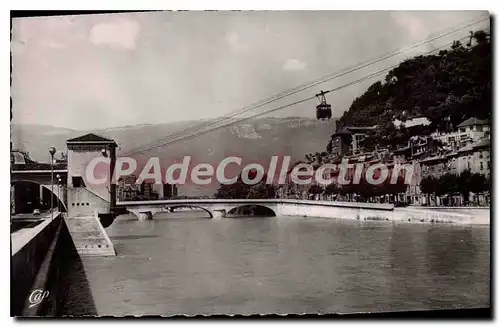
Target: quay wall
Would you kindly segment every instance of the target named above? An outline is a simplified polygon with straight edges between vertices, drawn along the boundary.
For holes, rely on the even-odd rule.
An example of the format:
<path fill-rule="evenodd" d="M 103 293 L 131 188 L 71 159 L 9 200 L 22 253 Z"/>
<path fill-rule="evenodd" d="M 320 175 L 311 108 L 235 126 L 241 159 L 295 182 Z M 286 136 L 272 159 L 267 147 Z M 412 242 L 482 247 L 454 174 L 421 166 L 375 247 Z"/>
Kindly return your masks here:
<path fill-rule="evenodd" d="M 368 219 L 381 220 L 389 220 L 391 219 L 394 207 L 392 205 L 384 204 L 360 203 L 330 202 L 332 201 L 306 201 L 308 203 L 287 201 L 278 204 L 276 214 L 286 216 L 318 217 L 325 218 L 353 219 L 364 220 Z"/>
<path fill-rule="evenodd" d="M 441 209 L 433 208 L 416 208 L 409 207 L 405 208 L 394 208 L 394 220 L 409 221 L 431 222 L 444 223 L 450 223 L 484 225 L 490 225 L 490 210 L 486 209 L 469 211 L 470 210 L 455 209 L 445 208 Z"/>
<path fill-rule="evenodd" d="M 64 267 L 76 250 L 61 213 L 52 220 L 46 220 L 31 230 L 24 233 L 17 238 L 12 237 L 11 278 L 11 316 L 20 316 L 24 317 L 37 316 L 57 316 L 64 299 L 65 290 L 60 288 L 64 277 Z M 34 291 L 47 292 L 47 297 L 37 304 L 30 302 L 30 296 Z M 15 243 L 22 243 L 21 245 Z"/>
<path fill-rule="evenodd" d="M 490 225 L 490 212 L 489 208 L 454 208 L 396 207 L 385 204 L 361 203 L 341 203 L 322 201 L 309 201 L 306 203 L 287 201 L 278 204 L 276 215 L 290 216 L 313 217 L 364 220 L 374 220 L 441 223 L 471 224 Z"/>

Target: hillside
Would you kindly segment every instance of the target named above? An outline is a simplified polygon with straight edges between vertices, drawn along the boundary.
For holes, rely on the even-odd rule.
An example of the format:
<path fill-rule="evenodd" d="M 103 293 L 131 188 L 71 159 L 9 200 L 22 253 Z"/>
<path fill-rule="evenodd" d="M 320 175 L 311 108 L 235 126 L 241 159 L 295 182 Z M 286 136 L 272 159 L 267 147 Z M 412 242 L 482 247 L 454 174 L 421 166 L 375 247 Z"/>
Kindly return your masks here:
<path fill-rule="evenodd" d="M 156 148 L 141 154 L 133 155 L 133 157 L 148 158 L 152 156 L 158 156 L 167 162 L 172 162 L 186 155 L 191 155 L 194 163 L 205 162 L 215 164 L 223 158 L 229 156 L 240 156 L 244 162 L 256 162 L 267 164 L 273 155 L 290 155 L 294 161 L 302 159 L 305 153 L 325 151 L 325 145 L 336 128 L 334 119 L 327 122 L 320 122 L 312 119 L 295 117 L 285 118 L 277 118 L 269 117 L 254 120 L 224 128 L 199 137 Z M 31 157 L 37 161 L 49 162 L 47 148 L 52 145 L 61 150 L 65 149 L 65 140 L 90 132 L 114 139 L 119 145 L 118 155 L 128 153 L 133 149 L 145 144 L 153 144 L 172 133 L 183 130 L 201 122 L 180 122 L 176 123 L 149 125 L 140 125 L 100 130 L 93 130 L 85 132 L 46 126 L 26 125 L 12 125 L 12 140 L 14 148 L 18 148 L 29 152 Z M 188 185 L 180 189 L 181 193 L 191 195 L 213 195 L 219 184 L 200 187 Z"/>
<path fill-rule="evenodd" d="M 378 81 L 369 87 L 367 91 L 353 101 L 350 107 L 340 119 L 338 128 L 345 126 L 363 126 L 380 125 L 381 130 L 385 127 L 395 118 L 403 120 L 419 116 L 427 116 L 432 122 L 431 129 L 446 130 L 450 127 L 446 120 L 449 117 L 452 126 L 456 126 L 468 117 L 475 117 L 483 119 L 490 119 L 492 108 L 491 77 L 492 67 L 490 36 L 481 30 L 473 34 L 472 43 L 464 45 L 458 41 L 454 42 L 450 49 L 444 50 L 435 55 L 418 56 L 403 62 L 387 74 L 384 82 Z M 375 134 L 386 135 L 392 132 L 383 130 Z M 372 142 L 377 144 L 379 139 Z"/>

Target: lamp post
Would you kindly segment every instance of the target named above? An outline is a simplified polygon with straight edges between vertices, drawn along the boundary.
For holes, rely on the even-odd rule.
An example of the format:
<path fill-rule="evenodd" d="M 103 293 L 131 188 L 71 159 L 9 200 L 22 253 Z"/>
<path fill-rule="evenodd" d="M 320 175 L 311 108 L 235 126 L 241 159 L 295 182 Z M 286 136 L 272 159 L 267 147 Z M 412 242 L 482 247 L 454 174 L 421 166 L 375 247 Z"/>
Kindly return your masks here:
<path fill-rule="evenodd" d="M 51 206 L 50 210 L 51 214 L 51 219 L 53 219 L 53 200 L 54 192 L 53 194 L 54 178 L 53 170 L 54 162 L 54 154 L 56 153 L 56 149 L 53 145 L 49 148 L 49 152 L 51 156 L 51 163 L 50 161 L 51 167 Z"/>
<path fill-rule="evenodd" d="M 60 212 L 61 211 L 60 206 L 60 189 L 62 180 L 60 175 L 58 174 L 56 175 L 58 188 L 57 187 L 58 195 L 58 212 Z"/>

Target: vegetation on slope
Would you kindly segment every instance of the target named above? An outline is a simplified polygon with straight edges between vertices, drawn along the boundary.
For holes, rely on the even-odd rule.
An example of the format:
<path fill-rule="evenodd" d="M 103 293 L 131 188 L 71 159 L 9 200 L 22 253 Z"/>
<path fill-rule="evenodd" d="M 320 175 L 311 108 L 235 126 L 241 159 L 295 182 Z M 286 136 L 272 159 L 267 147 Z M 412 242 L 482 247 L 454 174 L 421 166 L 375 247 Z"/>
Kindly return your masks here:
<path fill-rule="evenodd" d="M 365 145 L 369 148 L 376 144 L 395 146 L 406 141 L 408 132 L 403 129 L 399 131 L 395 129 L 392 123 L 393 119 L 405 120 L 420 116 L 427 116 L 431 121 L 430 130 L 448 130 L 456 126 L 469 117 L 476 117 L 482 119 L 490 119 L 492 105 L 491 82 L 492 65 L 490 36 L 485 31 L 478 31 L 472 34 L 472 42 L 466 45 L 458 41 L 454 42 L 450 49 L 441 51 L 435 55 L 418 56 L 405 61 L 389 72 L 384 81 L 378 81 L 373 84 L 359 97 L 354 100 L 350 107 L 340 119 L 338 129 L 347 126 L 366 126 L 379 125 Z"/>

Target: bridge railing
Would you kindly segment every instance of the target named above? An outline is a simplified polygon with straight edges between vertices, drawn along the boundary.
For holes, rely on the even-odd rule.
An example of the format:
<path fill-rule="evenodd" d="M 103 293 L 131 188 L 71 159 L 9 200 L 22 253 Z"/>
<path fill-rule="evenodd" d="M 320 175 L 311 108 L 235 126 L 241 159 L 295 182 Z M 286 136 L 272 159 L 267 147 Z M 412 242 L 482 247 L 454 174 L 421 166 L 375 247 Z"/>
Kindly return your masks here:
<path fill-rule="evenodd" d="M 202 205 L 225 204 L 240 204 L 244 205 L 259 204 L 292 204 L 318 206 L 327 206 L 351 208 L 358 208 L 382 210 L 394 210 L 394 204 L 365 203 L 353 202 L 325 201 L 315 200 L 277 199 L 177 199 L 175 200 L 163 200 L 141 201 L 120 201 L 115 204 L 119 207 L 136 206 L 146 206 L 151 205 L 155 206 L 164 205 Z"/>
<path fill-rule="evenodd" d="M 34 170 L 51 171 L 52 169 L 50 163 L 27 163 L 25 164 L 12 164 L 11 167 L 11 171 L 29 171 Z M 67 170 L 67 164 L 65 163 L 58 163 L 53 166 L 54 171 L 55 170 Z"/>

